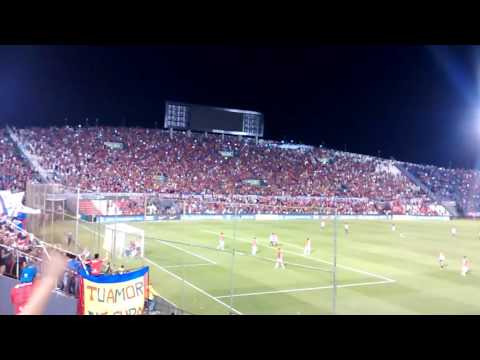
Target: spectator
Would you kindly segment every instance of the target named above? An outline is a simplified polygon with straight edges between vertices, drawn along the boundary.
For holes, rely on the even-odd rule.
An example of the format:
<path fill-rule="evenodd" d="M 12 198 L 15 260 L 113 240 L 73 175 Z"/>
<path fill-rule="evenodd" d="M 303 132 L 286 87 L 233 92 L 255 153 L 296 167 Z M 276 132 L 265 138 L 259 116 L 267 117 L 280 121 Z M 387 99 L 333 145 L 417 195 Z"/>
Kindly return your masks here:
<path fill-rule="evenodd" d="M 62 255 L 58 253 L 53 253 L 50 258 L 46 263 L 45 270 L 38 282 L 32 287 L 31 285 L 29 290 L 25 290 L 25 293 L 14 294 L 17 296 L 12 296 L 12 302 L 20 304 L 22 299 L 26 299 L 26 304 L 16 307 L 18 310 L 17 314 L 26 315 L 38 315 L 42 314 L 45 308 L 57 281 L 65 269 L 66 263 L 66 258 Z"/>
<path fill-rule="evenodd" d="M 24 308 L 31 296 L 33 289 L 33 282 L 37 274 L 37 268 L 28 266 L 22 271 L 20 279 L 20 283 L 15 286 L 11 291 L 11 302 L 14 307 L 14 311 L 16 315 L 17 315 L 23 312 Z"/>

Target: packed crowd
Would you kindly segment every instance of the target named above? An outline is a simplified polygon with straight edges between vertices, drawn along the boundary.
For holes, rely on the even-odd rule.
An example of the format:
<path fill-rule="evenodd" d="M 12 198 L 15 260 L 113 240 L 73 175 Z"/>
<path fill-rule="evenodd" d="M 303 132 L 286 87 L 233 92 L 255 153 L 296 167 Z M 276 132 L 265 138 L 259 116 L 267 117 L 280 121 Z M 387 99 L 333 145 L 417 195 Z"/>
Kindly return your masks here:
<path fill-rule="evenodd" d="M 435 194 L 441 199 L 447 201 L 454 201 L 458 203 L 466 215 L 477 214 L 480 212 L 480 172 L 476 170 L 455 169 L 451 169 L 433 166 L 429 166 L 413 164 L 407 164 L 406 169 L 415 176 Z"/>
<path fill-rule="evenodd" d="M 42 259 L 47 251 L 44 246 L 34 235 L 23 230 L 15 226 L 13 222 L 9 220 L 6 215 L 1 215 L 0 220 L 0 275 L 3 275 L 18 279 L 25 269 L 29 268 L 36 274 L 42 272 Z M 90 274 L 95 275 L 117 273 L 121 273 L 125 272 L 123 265 L 118 269 L 114 270 L 110 263 L 104 259 L 100 259 L 98 254 L 92 255 L 86 251 L 78 256 L 68 252 L 65 253 L 69 259 L 65 270 L 57 285 L 57 290 L 69 295 L 77 297 L 79 289 L 79 273 L 81 266 Z M 136 248 L 132 250 L 130 246 L 128 252 L 138 251 Z"/>
<path fill-rule="evenodd" d="M 449 214 L 442 206 L 434 204 L 426 197 L 414 198 L 407 200 L 395 200 L 391 202 L 377 201 L 368 199 L 303 197 L 305 198 L 265 197 L 237 197 L 233 199 L 215 199 L 193 196 L 184 199 L 186 214 L 267 214 L 285 215 L 290 214 L 319 214 L 332 215 L 336 213 L 343 215 L 385 215 L 389 214 L 400 215 L 415 215 L 444 216 Z"/>
<path fill-rule="evenodd" d="M 311 151 L 300 151 L 293 149 L 285 149 L 267 144 L 256 144 L 250 140 L 231 138 L 224 140 L 218 135 L 188 135 L 177 131 L 171 136 L 167 131 L 135 128 L 35 128 L 18 130 L 19 137 L 35 155 L 40 156 L 41 166 L 54 172 L 70 186 L 79 186 L 83 189 L 106 192 L 136 192 L 241 194 L 305 196 L 344 196 L 362 198 L 378 198 L 389 200 L 398 197 L 413 197 L 420 192 L 403 176 L 375 170 L 384 161 L 369 157 L 316 148 Z M 265 186 L 256 186 L 247 181 L 258 178 L 265 182 Z M 108 147 L 106 143 L 122 143 L 123 149 Z M 237 156 L 226 157 L 220 152 L 230 151 Z"/>
<path fill-rule="evenodd" d="M 17 278 L 23 269 L 28 266 L 38 266 L 43 253 L 43 248 L 35 240 L 33 235 L 19 230 L 10 222 L 8 220 L 6 215 L 1 215 L 0 224 L 0 274 L 12 277 Z"/>
<path fill-rule="evenodd" d="M 10 138 L 7 135 L 5 130 L 0 128 L 0 190 L 11 189 L 13 192 L 18 191 L 24 191 L 28 180 L 35 180 L 37 176 L 35 172 L 29 167 L 21 157 Z"/>
<path fill-rule="evenodd" d="M 388 160 L 318 148 L 305 149 L 285 148 L 273 141 L 256 143 L 251 139 L 179 132 L 136 128 L 64 128 L 33 128 L 16 130 L 16 134 L 28 150 L 38 158 L 42 167 L 53 172 L 59 180 L 72 187 L 79 186 L 83 191 L 186 194 L 197 194 L 252 195 L 270 197 L 266 203 L 258 204 L 244 211 L 265 210 L 277 212 L 289 207 L 301 212 L 314 208 L 328 208 L 324 200 L 290 200 L 286 203 L 278 200 L 279 196 L 300 197 L 344 197 L 352 200 L 342 202 L 340 211 L 346 213 L 378 213 L 376 202 L 404 202 L 405 206 L 412 199 L 421 199 L 426 204 L 414 212 L 429 208 L 429 201 L 425 193 L 400 172 L 394 172 Z M 144 204 L 124 201 L 119 204 L 125 214 L 132 214 L 144 211 Z M 197 212 L 204 205 L 205 211 L 216 212 L 230 211 L 223 204 L 201 205 L 197 203 L 190 211 Z"/>

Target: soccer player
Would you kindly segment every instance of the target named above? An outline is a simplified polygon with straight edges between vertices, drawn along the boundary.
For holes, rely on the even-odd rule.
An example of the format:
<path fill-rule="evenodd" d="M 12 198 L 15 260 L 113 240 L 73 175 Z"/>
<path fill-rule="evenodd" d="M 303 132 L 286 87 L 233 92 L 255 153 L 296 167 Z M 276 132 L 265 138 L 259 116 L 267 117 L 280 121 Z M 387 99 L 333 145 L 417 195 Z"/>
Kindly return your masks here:
<path fill-rule="evenodd" d="M 443 269 L 446 265 L 445 261 L 446 259 L 443 253 L 441 251 L 438 258 L 438 259 L 440 267 Z"/>
<path fill-rule="evenodd" d="M 251 253 L 254 257 L 256 255 L 257 251 L 257 241 L 255 236 L 252 241 L 252 246 Z"/>
<path fill-rule="evenodd" d="M 270 236 L 270 242 L 271 246 L 277 246 L 278 244 L 278 236 L 274 233 L 272 232 Z"/>
<path fill-rule="evenodd" d="M 454 238 L 455 237 L 457 233 L 457 229 L 454 227 L 453 226 L 451 230 L 451 234 Z"/>
<path fill-rule="evenodd" d="M 470 272 L 470 262 L 465 255 L 462 260 L 462 267 L 461 274 L 462 276 L 466 276 L 466 274 Z"/>
<path fill-rule="evenodd" d="M 225 233 L 221 232 L 219 238 L 219 246 L 218 244 L 217 249 L 219 249 L 223 251 L 224 249 L 224 234 Z"/>
<path fill-rule="evenodd" d="M 394 232 L 396 231 L 396 225 L 394 224 L 393 223 L 391 228 L 393 233 Z"/>
<path fill-rule="evenodd" d="M 304 251 L 304 255 L 307 256 L 311 255 L 311 240 L 308 238 L 307 237 L 305 244 Z"/>
<path fill-rule="evenodd" d="M 345 234 L 348 235 L 349 233 L 349 225 L 347 222 L 344 226 Z"/>
<path fill-rule="evenodd" d="M 284 257 L 283 250 L 279 247 L 277 250 L 277 254 L 276 259 L 275 268 L 276 270 L 279 266 L 283 269 L 285 269 L 284 262 Z"/>
<path fill-rule="evenodd" d="M 321 229 L 323 230 L 325 227 L 325 221 L 322 220 L 321 223 Z"/>

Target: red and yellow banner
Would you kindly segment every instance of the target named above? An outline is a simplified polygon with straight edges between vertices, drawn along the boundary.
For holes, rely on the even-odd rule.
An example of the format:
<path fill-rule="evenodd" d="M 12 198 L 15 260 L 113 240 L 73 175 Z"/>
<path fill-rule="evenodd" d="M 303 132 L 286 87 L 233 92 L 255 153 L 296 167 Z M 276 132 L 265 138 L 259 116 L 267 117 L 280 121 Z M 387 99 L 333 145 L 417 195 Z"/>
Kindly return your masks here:
<path fill-rule="evenodd" d="M 85 272 L 81 274 L 79 302 L 78 305 L 78 313 L 84 315 L 143 315 L 145 302 L 148 297 L 148 266 L 141 269 L 123 274 L 94 276 L 88 275 Z"/>

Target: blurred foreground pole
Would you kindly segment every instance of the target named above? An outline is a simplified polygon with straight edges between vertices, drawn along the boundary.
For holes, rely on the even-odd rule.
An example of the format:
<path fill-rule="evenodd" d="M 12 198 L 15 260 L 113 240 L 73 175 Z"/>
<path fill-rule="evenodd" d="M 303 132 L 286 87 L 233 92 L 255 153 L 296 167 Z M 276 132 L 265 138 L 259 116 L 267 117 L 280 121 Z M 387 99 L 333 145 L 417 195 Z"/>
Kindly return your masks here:
<path fill-rule="evenodd" d="M 334 238 L 333 265 L 333 284 L 332 305 L 332 310 L 333 314 L 336 314 L 336 294 L 337 290 L 336 275 L 336 269 L 337 247 L 337 200 L 335 195 L 334 198 L 335 213 L 334 218 Z"/>
<path fill-rule="evenodd" d="M 75 247 L 77 248 L 79 245 L 78 237 L 79 235 L 79 209 L 80 193 L 80 189 L 81 188 L 77 187 L 77 196 L 76 207 L 76 211 L 75 238 Z"/>
<path fill-rule="evenodd" d="M 233 242 L 232 244 L 233 246 L 231 262 L 230 287 L 230 307 L 231 311 L 230 314 L 233 314 L 233 308 L 234 286 L 234 271 L 235 253 L 236 239 L 237 225 L 237 221 L 238 211 L 237 206 L 234 206 L 234 225 Z"/>

